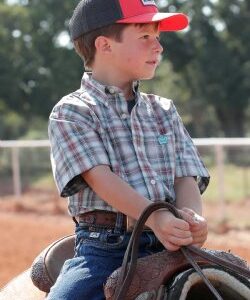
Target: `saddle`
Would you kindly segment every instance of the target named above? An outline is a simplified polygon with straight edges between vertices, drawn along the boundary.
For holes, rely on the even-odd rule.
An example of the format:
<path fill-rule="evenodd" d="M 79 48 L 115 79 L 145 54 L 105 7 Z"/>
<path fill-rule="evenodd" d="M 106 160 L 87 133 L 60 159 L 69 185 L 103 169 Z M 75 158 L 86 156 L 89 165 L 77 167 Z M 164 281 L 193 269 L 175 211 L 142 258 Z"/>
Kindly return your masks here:
<path fill-rule="evenodd" d="M 147 207 L 142 214 L 136 224 L 132 233 L 124 258 L 122 266 L 110 275 L 105 286 L 105 296 L 107 300 L 189 300 L 196 299 L 211 300 L 215 299 L 220 300 L 250 300 L 250 270 L 245 262 L 241 258 L 229 253 L 223 251 L 202 249 L 192 246 L 182 246 L 179 251 L 171 252 L 165 250 L 159 253 L 137 259 L 139 239 L 143 227 L 150 214 L 156 210 L 164 208 L 173 213 L 177 218 L 181 218 L 180 214 L 174 206 L 166 202 L 156 202 Z"/>
<path fill-rule="evenodd" d="M 250 271 L 245 261 L 237 256 L 227 252 L 215 250 L 200 249 L 191 246 L 183 247 L 179 251 L 171 252 L 165 250 L 159 253 L 142 258 L 137 259 L 137 255 L 138 239 L 146 220 L 152 211 L 162 208 L 166 208 L 175 214 L 178 214 L 175 208 L 165 202 L 157 202 L 148 207 L 137 222 L 133 232 L 121 267 L 110 275 L 104 288 L 106 300 L 174 300 L 178 299 L 183 300 L 199 299 L 208 300 L 216 299 L 239 300 L 250 300 Z M 63 263 L 68 259 L 73 257 L 74 253 L 75 235 L 71 235 L 62 238 L 50 245 L 37 256 L 32 265 L 30 275 L 34 285 L 44 292 L 48 293 L 55 282 L 60 272 Z"/>
<path fill-rule="evenodd" d="M 34 285 L 42 291 L 48 293 L 55 282 L 65 261 L 73 257 L 74 253 L 75 235 L 70 235 L 62 238 L 58 240 L 51 244 L 38 255 L 35 259 L 31 267 L 30 272 L 30 276 L 32 281 Z"/>

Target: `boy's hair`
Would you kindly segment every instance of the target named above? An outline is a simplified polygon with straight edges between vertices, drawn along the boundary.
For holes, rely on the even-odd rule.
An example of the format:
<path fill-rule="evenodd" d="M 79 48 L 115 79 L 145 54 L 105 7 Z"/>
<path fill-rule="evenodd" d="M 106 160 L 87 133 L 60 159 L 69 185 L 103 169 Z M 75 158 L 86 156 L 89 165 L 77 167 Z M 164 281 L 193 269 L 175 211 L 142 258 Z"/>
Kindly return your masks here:
<path fill-rule="evenodd" d="M 105 26 L 82 35 L 75 40 L 74 41 L 74 47 L 77 53 L 82 59 L 84 63 L 85 69 L 91 69 L 95 56 L 96 50 L 95 45 L 95 41 L 98 36 L 103 36 L 107 37 L 112 38 L 116 41 L 121 41 L 123 29 L 129 25 L 127 24 L 110 24 L 112 25 Z"/>

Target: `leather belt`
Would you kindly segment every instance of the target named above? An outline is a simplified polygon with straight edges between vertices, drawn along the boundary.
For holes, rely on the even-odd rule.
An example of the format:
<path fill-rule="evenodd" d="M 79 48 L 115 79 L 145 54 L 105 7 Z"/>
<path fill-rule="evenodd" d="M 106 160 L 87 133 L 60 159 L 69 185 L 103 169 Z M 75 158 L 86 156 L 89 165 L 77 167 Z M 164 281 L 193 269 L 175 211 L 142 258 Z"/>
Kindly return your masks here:
<path fill-rule="evenodd" d="M 111 229 L 114 229 L 115 227 L 118 214 L 117 213 L 103 210 L 95 210 L 93 211 L 92 211 L 81 214 L 78 216 L 79 224 L 83 226 L 96 227 Z M 135 221 L 125 215 L 123 215 L 122 226 L 121 224 L 121 229 L 128 232 L 132 231 L 134 227 Z M 150 227 L 145 226 L 143 230 L 147 231 L 151 231 Z"/>

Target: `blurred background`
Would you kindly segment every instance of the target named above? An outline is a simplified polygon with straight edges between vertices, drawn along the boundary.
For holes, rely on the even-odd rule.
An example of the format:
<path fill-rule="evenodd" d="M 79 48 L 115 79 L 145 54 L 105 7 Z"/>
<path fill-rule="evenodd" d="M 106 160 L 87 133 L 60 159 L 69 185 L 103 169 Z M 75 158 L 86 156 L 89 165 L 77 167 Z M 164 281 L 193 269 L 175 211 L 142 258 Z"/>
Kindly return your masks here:
<path fill-rule="evenodd" d="M 250 0 L 177 0 L 158 0 L 160 10 L 172 12 L 181 11 L 189 15 L 190 25 L 184 32 L 161 34 L 161 42 L 165 49 L 162 61 L 153 80 L 143 82 L 141 87 L 143 91 L 155 93 L 173 99 L 186 127 L 193 138 L 211 174 L 211 183 L 204 195 L 205 213 L 210 222 L 211 231 L 224 234 L 225 240 L 221 234 L 214 245 L 227 245 L 225 241 L 233 240 L 236 235 L 231 238 L 226 233 L 235 231 L 238 237 L 243 231 L 246 243 L 239 254 L 247 255 L 249 245 L 250 170 L 250 25 Z M 65 199 L 59 199 L 52 176 L 49 158 L 49 144 L 47 140 L 47 124 L 50 111 L 60 98 L 78 88 L 84 68 L 80 58 L 75 54 L 68 32 L 68 21 L 78 0 L 0 0 L 0 211 L 3 228 L 9 231 L 23 215 L 31 217 L 46 216 L 46 221 L 42 220 L 42 224 L 48 224 L 48 215 L 67 215 Z M 65 221 L 59 233 L 57 225 L 45 235 L 40 243 L 37 235 L 31 236 L 36 245 L 26 244 L 36 252 L 49 241 L 62 234 L 73 231 L 70 224 Z M 3 246 L 12 244 L 6 233 L 7 242 L 0 245 L 0 256 L 6 256 L 11 251 Z M 32 254 L 27 258 L 19 258 L 22 263 L 14 273 L 27 266 L 32 258 Z M 2 284 L 14 274 L 9 272 L 7 277 L 3 275 Z M 11 214 L 16 216 L 13 225 L 10 220 Z M 16 256 L 13 260 L 13 266 L 18 266 Z M 32 222 L 24 228 L 34 227 Z M 4 263 L 0 261 L 0 267 L 4 270 Z"/>
<path fill-rule="evenodd" d="M 68 32 L 68 22 L 74 8 L 78 1 L 54 0 L 0 0 L 0 140 L 19 140 L 18 149 L 16 143 L 10 144 L 0 143 L 0 196 L 23 193 L 33 189 L 55 189 L 51 173 L 49 157 L 49 144 L 44 141 L 42 145 L 38 143 L 24 144 L 20 142 L 24 140 L 47 140 L 47 126 L 49 114 L 52 108 L 61 97 L 78 88 L 84 68 L 82 62 L 73 49 Z M 158 69 L 154 80 L 142 82 L 142 90 L 158 94 L 173 99 L 188 130 L 193 138 L 242 138 L 250 136 L 250 28 L 250 2 L 245 0 L 231 0 L 225 1 L 213 0 L 169 1 L 157 1 L 161 10 L 170 12 L 183 11 L 189 16 L 190 24 L 187 30 L 176 33 L 162 33 L 161 42 L 165 49 L 162 62 Z M 218 184 L 223 185 L 223 196 L 226 200 L 245 199 L 250 195 L 250 158 L 249 154 L 250 146 L 245 140 L 217 142 L 222 145 L 220 149 L 209 141 L 200 142 L 198 147 L 205 162 L 211 173 L 212 181 L 205 197 L 211 200 L 218 198 Z M 223 177 L 224 183 L 216 182 L 218 176 Z M 223 164 L 218 170 L 218 163 Z"/>

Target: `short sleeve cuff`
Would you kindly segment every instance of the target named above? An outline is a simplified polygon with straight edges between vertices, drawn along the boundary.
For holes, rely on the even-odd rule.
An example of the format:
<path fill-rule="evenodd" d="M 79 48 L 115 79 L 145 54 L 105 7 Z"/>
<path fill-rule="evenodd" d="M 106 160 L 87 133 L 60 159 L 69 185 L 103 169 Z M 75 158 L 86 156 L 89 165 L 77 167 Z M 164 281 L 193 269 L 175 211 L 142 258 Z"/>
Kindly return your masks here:
<path fill-rule="evenodd" d="M 84 180 L 81 175 L 78 175 L 73 178 L 73 179 L 69 181 L 63 189 L 60 195 L 62 197 L 68 197 L 73 195 L 79 192 L 87 186 L 86 182 Z"/>
<path fill-rule="evenodd" d="M 192 170 L 184 168 L 178 168 L 176 171 L 175 176 L 178 177 L 193 177 L 196 179 L 200 192 L 200 194 L 203 194 L 209 184 L 210 180 L 210 176 L 207 170 L 203 165 L 202 167 L 202 163 L 200 160 L 201 165 L 200 166 L 200 170 Z"/>

